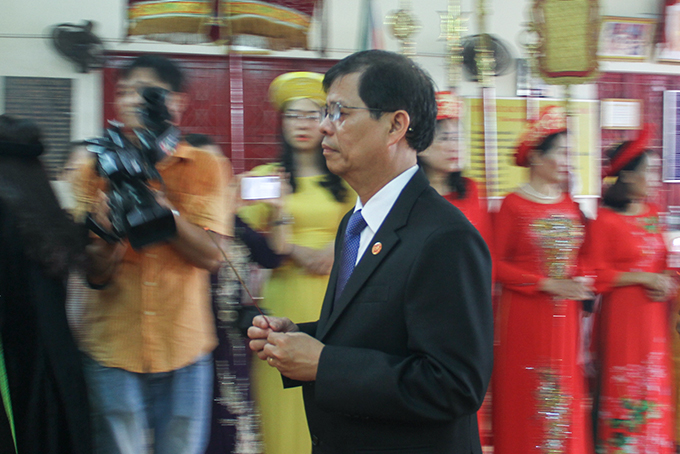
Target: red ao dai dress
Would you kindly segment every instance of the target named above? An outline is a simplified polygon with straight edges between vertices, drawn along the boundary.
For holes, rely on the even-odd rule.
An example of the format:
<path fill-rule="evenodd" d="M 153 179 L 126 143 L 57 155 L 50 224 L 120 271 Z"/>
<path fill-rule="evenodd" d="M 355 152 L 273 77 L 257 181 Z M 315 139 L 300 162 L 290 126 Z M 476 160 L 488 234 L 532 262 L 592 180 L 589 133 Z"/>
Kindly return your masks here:
<path fill-rule="evenodd" d="M 443 195 L 444 198 L 459 209 L 480 233 L 491 249 L 491 232 L 489 215 L 485 207 L 480 200 L 479 191 L 476 182 L 469 178 L 463 177 L 467 190 L 464 198 L 458 198 L 458 194 L 454 192 L 448 193 Z"/>
<path fill-rule="evenodd" d="M 637 216 L 627 216 L 602 207 L 591 227 L 589 256 L 597 275 L 596 288 L 603 295 L 601 311 L 596 329 L 598 355 L 600 363 L 597 435 L 598 452 L 607 453 L 669 454 L 673 452 L 672 364 L 670 334 L 670 302 L 655 302 L 649 299 L 643 286 L 636 285 L 613 287 L 618 275 L 625 272 L 663 272 L 666 268 L 667 251 L 663 237 L 657 209 L 651 205 L 647 211 Z"/>
<path fill-rule="evenodd" d="M 578 362 L 580 340 L 579 331 L 582 302 L 559 299 L 538 289 L 538 283 L 545 278 L 565 279 L 580 275 L 580 251 L 585 235 L 584 220 L 578 206 L 566 193 L 559 202 L 551 204 L 536 203 L 513 193 L 506 197 L 495 220 L 496 276 L 502 286 L 497 325 L 497 340 L 493 381 L 493 419 L 495 454 L 589 454 L 593 452 L 583 369 Z"/>

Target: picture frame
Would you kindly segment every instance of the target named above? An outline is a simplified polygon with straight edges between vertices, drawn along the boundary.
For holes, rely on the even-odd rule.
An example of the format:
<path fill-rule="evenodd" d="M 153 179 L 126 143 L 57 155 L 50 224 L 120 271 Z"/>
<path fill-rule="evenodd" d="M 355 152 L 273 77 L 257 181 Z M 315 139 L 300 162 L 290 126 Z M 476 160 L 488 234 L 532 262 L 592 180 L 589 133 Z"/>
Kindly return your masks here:
<path fill-rule="evenodd" d="M 630 99 L 609 98 L 605 99 L 601 99 L 600 107 L 601 119 L 601 129 L 624 130 L 637 130 L 641 128 L 642 112 L 642 100 L 638 99 Z"/>
<path fill-rule="evenodd" d="M 657 61 L 660 63 L 680 63 L 680 31 L 677 26 L 680 26 L 680 4 L 676 3 L 665 7 L 664 12 L 664 20 L 663 41 L 657 44 Z"/>
<path fill-rule="evenodd" d="M 656 26 L 656 19 L 650 19 L 608 16 L 604 16 L 602 20 L 598 48 L 598 57 L 603 60 L 618 61 L 644 61 L 652 56 L 652 43 Z"/>
<path fill-rule="evenodd" d="M 663 98 L 663 125 L 662 148 L 662 181 L 666 183 L 676 183 L 680 182 L 680 142 L 678 132 L 680 129 L 680 119 L 678 115 L 678 109 L 680 106 L 680 90 L 665 90 Z"/>

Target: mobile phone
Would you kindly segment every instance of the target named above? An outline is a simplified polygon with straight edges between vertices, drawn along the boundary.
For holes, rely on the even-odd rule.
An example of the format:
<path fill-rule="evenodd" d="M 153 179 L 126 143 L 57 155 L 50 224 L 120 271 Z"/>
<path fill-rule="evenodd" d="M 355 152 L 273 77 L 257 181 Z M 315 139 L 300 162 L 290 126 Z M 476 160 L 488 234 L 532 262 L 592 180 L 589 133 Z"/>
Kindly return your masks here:
<path fill-rule="evenodd" d="M 281 182 L 279 176 L 254 176 L 250 177 L 245 177 L 241 179 L 241 198 L 244 200 L 254 200 L 278 198 L 281 194 Z"/>

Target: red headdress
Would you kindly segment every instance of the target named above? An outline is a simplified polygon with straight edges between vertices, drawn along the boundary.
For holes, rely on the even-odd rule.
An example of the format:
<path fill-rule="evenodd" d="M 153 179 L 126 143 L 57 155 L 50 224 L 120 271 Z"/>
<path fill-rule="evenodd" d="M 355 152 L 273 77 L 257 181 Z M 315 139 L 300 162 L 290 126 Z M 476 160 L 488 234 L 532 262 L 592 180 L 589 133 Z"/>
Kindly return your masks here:
<path fill-rule="evenodd" d="M 616 176 L 626 165 L 646 151 L 649 142 L 651 138 L 653 125 L 649 124 L 645 124 L 637 138 L 631 141 L 624 142 L 621 146 L 621 149 L 613 159 L 611 159 L 608 166 L 603 168 L 603 176 L 606 177 Z"/>
<path fill-rule="evenodd" d="M 436 120 L 449 119 L 456 119 L 460 118 L 462 108 L 461 103 L 450 91 L 436 92 L 435 94 L 438 110 Z"/>
<path fill-rule="evenodd" d="M 552 105 L 544 108 L 540 112 L 538 120 L 531 122 L 519 141 L 515 154 L 515 161 L 517 166 L 528 167 L 528 155 L 530 151 L 539 145 L 547 137 L 554 134 L 566 131 L 566 119 L 565 108 Z"/>

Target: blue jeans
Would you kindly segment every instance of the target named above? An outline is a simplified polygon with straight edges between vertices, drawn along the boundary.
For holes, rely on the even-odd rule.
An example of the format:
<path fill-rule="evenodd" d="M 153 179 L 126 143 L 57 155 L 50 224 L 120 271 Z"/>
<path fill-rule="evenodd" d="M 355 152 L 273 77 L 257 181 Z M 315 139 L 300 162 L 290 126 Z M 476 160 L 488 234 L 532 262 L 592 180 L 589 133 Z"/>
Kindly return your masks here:
<path fill-rule="evenodd" d="M 147 436 L 152 433 L 153 454 L 202 454 L 207 444 L 211 418 L 211 405 L 213 390 L 213 366 L 212 353 L 199 358 L 195 363 L 175 371 L 159 373 L 135 373 L 117 368 L 106 367 L 84 355 L 83 361 L 92 412 L 95 448 L 96 454 L 142 454 L 147 452 Z"/>

